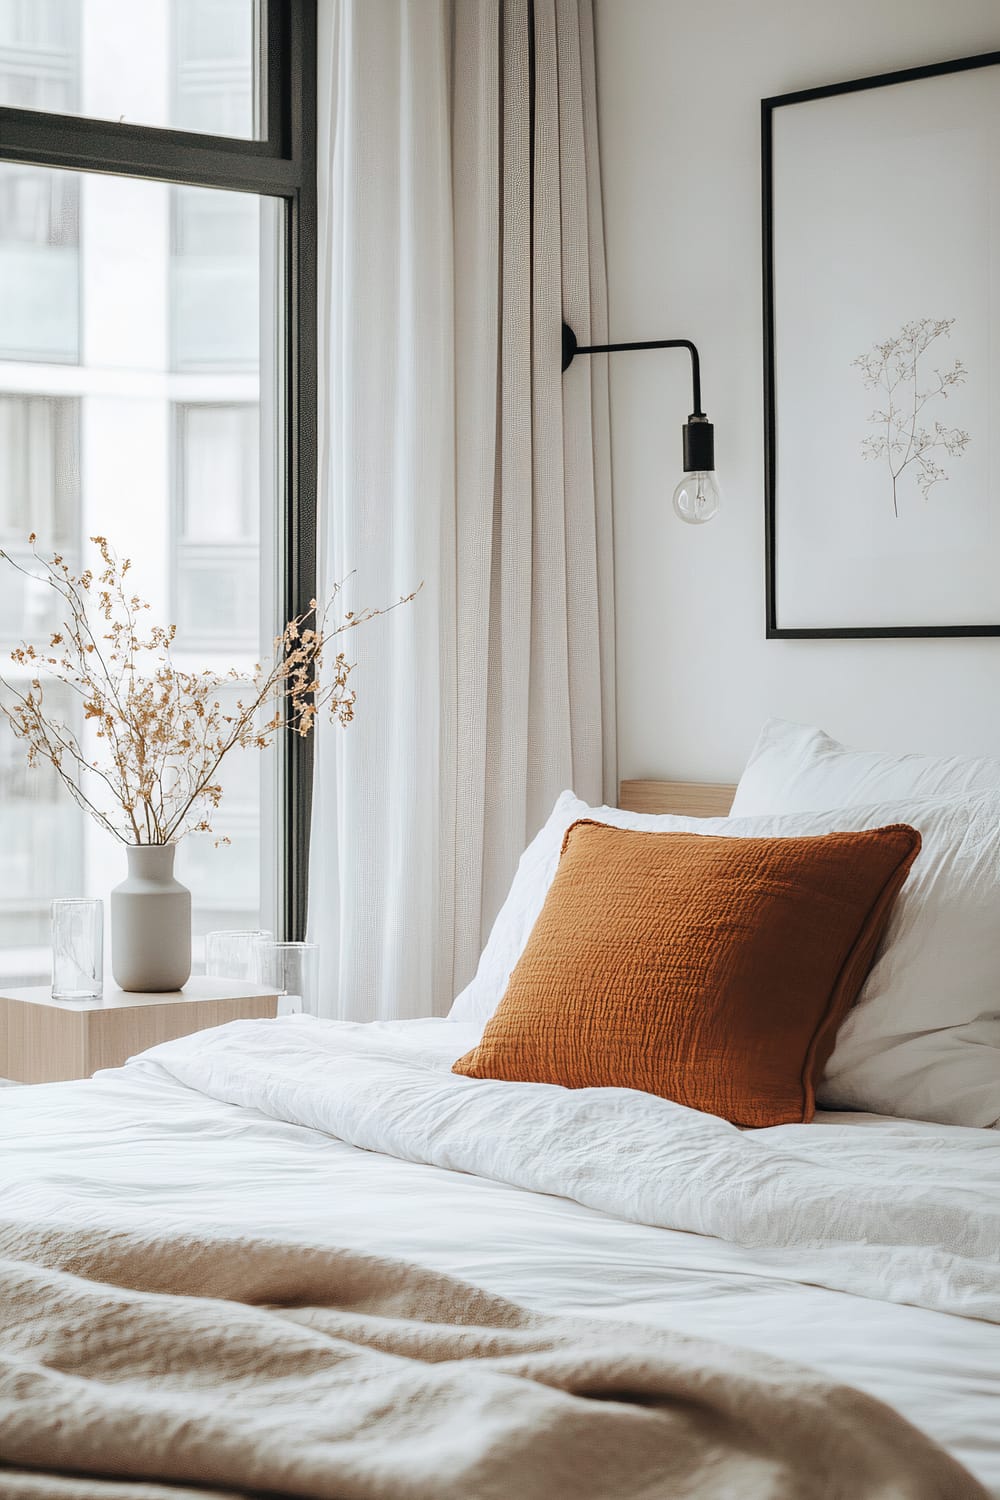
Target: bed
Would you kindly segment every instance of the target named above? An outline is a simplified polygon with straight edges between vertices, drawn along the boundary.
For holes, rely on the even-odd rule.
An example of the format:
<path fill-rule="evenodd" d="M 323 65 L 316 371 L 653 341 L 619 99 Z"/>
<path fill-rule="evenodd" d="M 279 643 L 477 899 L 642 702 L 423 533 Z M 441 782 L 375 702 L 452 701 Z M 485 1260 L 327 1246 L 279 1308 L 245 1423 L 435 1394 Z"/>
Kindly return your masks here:
<path fill-rule="evenodd" d="M 696 1335 L 807 1366 L 885 1402 L 942 1447 L 1000 1500 L 1000 1146 L 996 1132 L 858 1113 L 819 1112 L 814 1123 L 746 1133 L 641 1095 L 588 1102 L 543 1085 L 482 1084 L 450 1074 L 450 1063 L 476 1041 L 476 1028 L 444 1019 L 354 1028 L 289 1016 L 273 1022 L 245 1022 L 166 1045 L 89 1081 L 10 1089 L 0 1095 L 0 1202 L 4 1226 L 57 1225 L 68 1231 L 197 1233 L 372 1251 L 452 1275 L 532 1309 Z M 733 789 L 645 783 L 623 787 L 622 801 L 645 811 L 724 812 Z M 724 1171 L 729 1183 L 742 1180 L 736 1202 L 712 1180 Z"/>

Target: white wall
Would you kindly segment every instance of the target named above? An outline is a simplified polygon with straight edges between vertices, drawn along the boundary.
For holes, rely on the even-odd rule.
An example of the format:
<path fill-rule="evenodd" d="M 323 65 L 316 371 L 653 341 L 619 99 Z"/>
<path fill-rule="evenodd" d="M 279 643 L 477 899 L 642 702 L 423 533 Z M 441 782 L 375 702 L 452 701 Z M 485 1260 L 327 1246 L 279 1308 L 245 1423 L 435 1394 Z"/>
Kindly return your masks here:
<path fill-rule="evenodd" d="M 682 353 L 618 355 L 611 361 L 618 613 L 620 763 L 622 776 L 666 775 L 735 780 L 762 720 L 771 713 L 818 724 L 858 746 L 1000 754 L 1000 639 L 897 641 L 764 641 L 760 236 L 759 100 L 769 95 L 1000 48 L 999 0 L 645 0 L 596 0 L 599 103 L 613 339 L 689 336 L 702 351 L 704 406 L 714 421 L 724 509 L 708 527 L 688 528 L 671 516 L 670 497 L 680 472 L 680 428 L 691 402 L 688 370 Z"/>

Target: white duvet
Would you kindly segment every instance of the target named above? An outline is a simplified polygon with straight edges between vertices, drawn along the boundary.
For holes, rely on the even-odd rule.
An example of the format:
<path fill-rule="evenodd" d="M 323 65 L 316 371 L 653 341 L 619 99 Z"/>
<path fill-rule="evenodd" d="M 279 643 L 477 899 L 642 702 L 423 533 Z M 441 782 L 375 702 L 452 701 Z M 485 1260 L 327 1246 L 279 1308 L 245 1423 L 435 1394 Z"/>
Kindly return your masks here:
<path fill-rule="evenodd" d="M 814 1363 L 890 1402 L 945 1445 L 1000 1496 L 1000 1144 L 995 1132 L 848 1116 L 748 1133 L 683 1107 L 627 1090 L 578 1091 L 468 1079 L 451 1074 L 449 1062 L 476 1039 L 470 1029 L 443 1022 L 356 1028 L 295 1017 L 275 1022 L 246 1022 L 163 1045 L 125 1068 L 86 1083 L 11 1090 L 0 1096 L 0 1182 L 4 1215 L 91 1222 L 213 1223 L 301 1233 L 303 1241 L 367 1245 L 445 1269 L 531 1305 L 652 1321 Z"/>
<path fill-rule="evenodd" d="M 860 1138 L 852 1131 L 849 1157 L 837 1132 L 792 1125 L 747 1133 L 716 1117 L 629 1089 L 579 1089 L 465 1078 L 450 1072 L 451 1056 L 419 1046 L 418 1033 L 375 1034 L 364 1025 L 333 1024 L 298 1015 L 283 1023 L 243 1022 L 161 1045 L 145 1055 L 175 1079 L 207 1096 L 314 1129 L 368 1151 L 472 1174 L 535 1192 L 557 1195 L 636 1223 L 705 1235 L 768 1251 L 768 1265 L 825 1287 L 1000 1322 L 1000 1174 L 992 1200 L 983 1201 L 980 1180 L 965 1182 L 970 1141 L 938 1136 L 932 1147 L 905 1134 Z M 983 1135 L 982 1164 L 1000 1173 L 996 1137 Z"/>

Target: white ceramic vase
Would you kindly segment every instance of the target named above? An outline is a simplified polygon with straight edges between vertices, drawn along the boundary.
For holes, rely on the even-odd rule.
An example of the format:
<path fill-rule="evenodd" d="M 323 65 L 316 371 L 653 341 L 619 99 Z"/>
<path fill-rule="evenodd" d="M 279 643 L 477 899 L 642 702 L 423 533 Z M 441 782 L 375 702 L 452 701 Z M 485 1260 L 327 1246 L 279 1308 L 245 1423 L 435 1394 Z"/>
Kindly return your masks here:
<path fill-rule="evenodd" d="M 191 893 L 172 876 L 176 844 L 127 845 L 128 877 L 111 892 L 112 972 L 117 985 L 126 992 L 170 992 L 180 989 L 191 974 Z"/>

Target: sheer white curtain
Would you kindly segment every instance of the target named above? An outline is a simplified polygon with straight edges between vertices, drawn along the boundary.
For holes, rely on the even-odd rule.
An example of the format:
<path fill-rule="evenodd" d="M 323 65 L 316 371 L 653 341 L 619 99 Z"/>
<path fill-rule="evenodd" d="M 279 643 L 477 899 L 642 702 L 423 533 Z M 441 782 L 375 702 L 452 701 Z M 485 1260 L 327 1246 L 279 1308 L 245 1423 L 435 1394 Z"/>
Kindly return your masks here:
<path fill-rule="evenodd" d="M 442 1012 L 470 974 L 519 855 L 565 785 L 592 801 L 615 793 L 612 558 L 607 387 L 603 361 L 581 360 L 562 378 L 559 331 L 563 312 L 584 342 L 606 338 L 606 288 L 597 145 L 591 0 L 320 0 L 320 589 L 351 573 L 346 607 L 390 600 L 423 582 L 418 600 L 351 637 L 358 715 L 346 732 L 327 725 L 318 735 L 310 881 L 310 931 L 323 946 L 323 1013 L 361 1020 Z"/>

